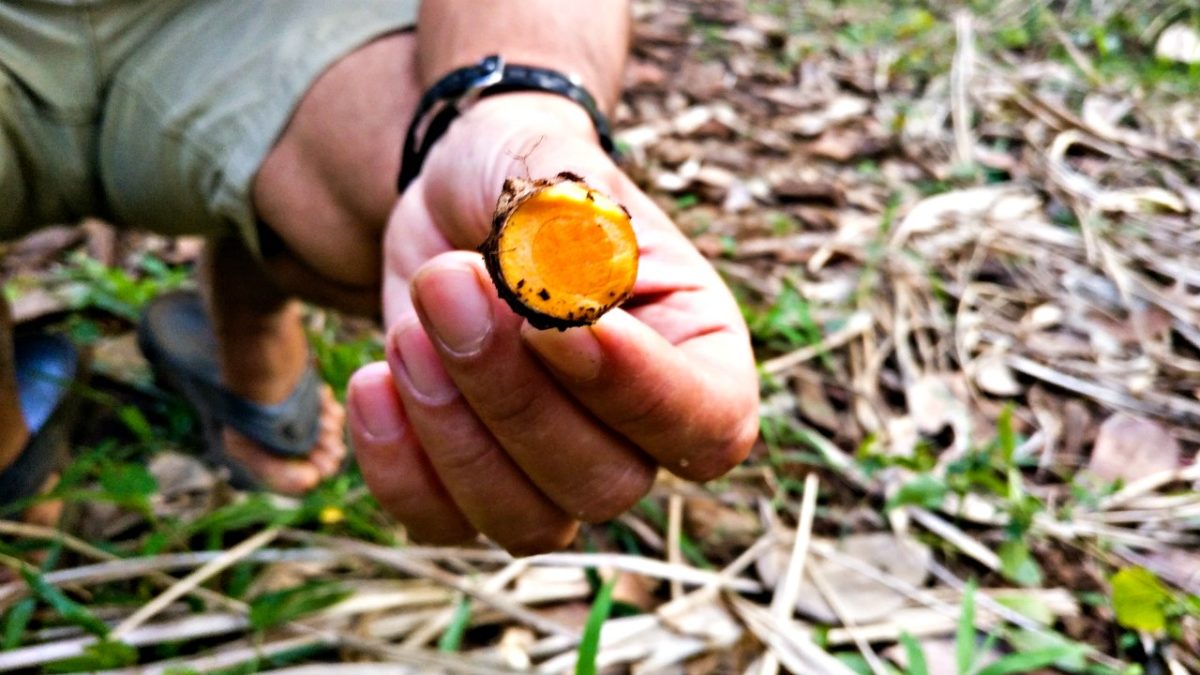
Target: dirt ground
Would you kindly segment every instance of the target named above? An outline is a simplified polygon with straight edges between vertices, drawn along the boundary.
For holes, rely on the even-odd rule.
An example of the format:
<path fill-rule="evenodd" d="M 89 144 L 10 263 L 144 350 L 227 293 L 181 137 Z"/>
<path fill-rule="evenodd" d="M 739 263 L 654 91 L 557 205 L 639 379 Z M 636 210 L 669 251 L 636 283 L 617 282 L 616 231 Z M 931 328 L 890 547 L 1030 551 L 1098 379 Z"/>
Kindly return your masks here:
<path fill-rule="evenodd" d="M 353 471 L 303 500 L 234 493 L 193 457 L 198 440 L 189 411 L 153 384 L 130 336 L 139 306 L 156 293 L 187 284 L 198 243 L 115 233 L 102 223 L 48 230 L 10 248 L 3 257 L 8 292 L 22 325 L 58 324 L 95 348 L 97 368 L 73 466 L 56 493 L 68 501 L 67 536 L 0 520 L 0 567 L 20 569 L 28 551 L 48 551 L 18 579 L 0 584 L 1 668 L 141 672 L 252 672 L 289 666 L 388 672 L 978 673 L 1200 673 L 1200 264 L 1200 12 L 1184 2 L 837 2 L 640 0 L 626 93 L 615 120 L 625 166 L 719 269 L 740 300 L 761 362 L 763 433 L 752 459 L 721 480 L 700 487 L 664 476 L 640 506 L 613 523 L 587 528 L 572 552 L 515 560 L 485 544 L 457 550 L 414 547 L 379 511 Z M 376 328 L 314 309 L 310 316 L 315 353 L 334 388 L 379 350 Z"/>

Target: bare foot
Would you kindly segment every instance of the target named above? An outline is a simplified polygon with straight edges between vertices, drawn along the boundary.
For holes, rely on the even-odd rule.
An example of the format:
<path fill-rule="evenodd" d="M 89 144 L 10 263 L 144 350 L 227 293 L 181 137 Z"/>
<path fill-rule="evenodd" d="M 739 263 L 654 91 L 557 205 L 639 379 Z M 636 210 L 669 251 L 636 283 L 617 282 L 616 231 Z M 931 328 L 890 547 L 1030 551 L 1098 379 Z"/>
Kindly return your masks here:
<path fill-rule="evenodd" d="M 345 423 L 344 407 L 335 399 L 329 386 L 322 385 L 321 396 L 320 431 L 315 445 L 307 458 L 285 458 L 270 452 L 235 431 L 227 428 L 222 431 L 227 455 L 242 464 L 270 490 L 287 494 L 300 494 L 313 489 L 320 481 L 337 473 L 347 452 L 343 434 Z"/>
<path fill-rule="evenodd" d="M 222 355 L 222 375 L 227 387 L 247 399 L 266 404 L 277 404 L 289 397 L 309 365 L 310 357 L 299 302 L 288 301 L 282 306 L 265 316 L 245 317 L 238 321 L 223 323 L 220 343 L 226 346 Z M 311 490 L 322 480 L 337 473 L 348 450 L 344 440 L 345 412 L 328 385 L 321 384 L 319 437 L 306 458 L 280 457 L 229 427 L 223 430 L 225 450 L 229 457 L 242 464 L 268 488 L 276 492 L 296 494 Z"/>

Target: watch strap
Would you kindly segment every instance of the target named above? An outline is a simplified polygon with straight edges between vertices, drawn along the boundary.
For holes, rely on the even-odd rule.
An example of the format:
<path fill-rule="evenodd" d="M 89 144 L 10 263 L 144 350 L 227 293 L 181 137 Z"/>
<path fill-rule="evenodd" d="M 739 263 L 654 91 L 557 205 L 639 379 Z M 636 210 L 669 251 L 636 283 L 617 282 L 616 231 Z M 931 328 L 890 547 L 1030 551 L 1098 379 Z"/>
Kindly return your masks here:
<path fill-rule="evenodd" d="M 426 91 L 419 102 L 405 138 L 397 187 L 401 194 L 417 176 L 431 147 L 445 132 L 456 117 L 471 103 L 480 98 L 514 92 L 535 91 L 555 94 L 576 102 L 587 112 L 596 130 L 601 147 L 615 159 L 617 154 L 609 122 L 591 95 L 573 78 L 551 69 L 507 63 L 498 55 L 492 55 L 471 66 L 457 69 L 446 75 Z"/>

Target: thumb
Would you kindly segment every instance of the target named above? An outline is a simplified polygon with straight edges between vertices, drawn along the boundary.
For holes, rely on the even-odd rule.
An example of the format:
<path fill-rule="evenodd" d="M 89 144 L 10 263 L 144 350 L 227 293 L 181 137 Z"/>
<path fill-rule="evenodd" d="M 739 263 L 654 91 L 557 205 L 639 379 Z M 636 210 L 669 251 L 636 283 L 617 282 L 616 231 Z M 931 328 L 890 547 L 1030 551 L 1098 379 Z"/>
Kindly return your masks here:
<path fill-rule="evenodd" d="M 578 174 L 599 189 L 606 190 L 617 185 L 622 174 L 599 146 L 589 118 L 577 104 L 557 96 L 542 94 L 508 94 L 480 101 L 455 122 L 432 148 L 423 171 L 424 195 L 431 216 L 455 248 L 473 249 L 486 238 L 505 179 L 515 176 L 526 178 L 550 177 L 566 171 Z"/>

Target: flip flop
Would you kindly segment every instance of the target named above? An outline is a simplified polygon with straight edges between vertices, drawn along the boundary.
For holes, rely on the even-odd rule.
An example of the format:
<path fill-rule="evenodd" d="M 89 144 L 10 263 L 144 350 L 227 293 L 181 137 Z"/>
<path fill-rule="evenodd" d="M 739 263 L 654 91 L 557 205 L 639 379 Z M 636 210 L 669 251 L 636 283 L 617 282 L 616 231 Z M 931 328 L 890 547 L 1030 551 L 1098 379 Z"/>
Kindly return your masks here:
<path fill-rule="evenodd" d="M 196 292 L 172 292 L 158 297 L 145 308 L 138 329 L 139 346 L 158 376 L 182 396 L 197 411 L 203 432 L 206 448 L 203 456 L 209 461 L 230 470 L 230 483 L 241 489 L 258 489 L 263 485 L 245 466 L 225 454 L 221 431 L 226 425 L 281 457 L 306 458 L 318 439 L 321 407 L 320 391 L 321 380 L 310 366 L 287 399 L 278 404 L 266 405 L 248 400 L 226 389 L 220 381 L 216 339 L 201 298 Z"/>
<path fill-rule="evenodd" d="M 70 420 L 74 413 L 76 398 L 71 394 L 84 369 L 80 353 L 66 337 L 51 335 L 17 336 L 14 340 L 16 376 L 19 402 L 30 436 L 17 459 L 0 473 L 0 504 L 11 504 L 37 496 L 52 473 L 63 468 L 69 460 L 68 443 Z"/>

